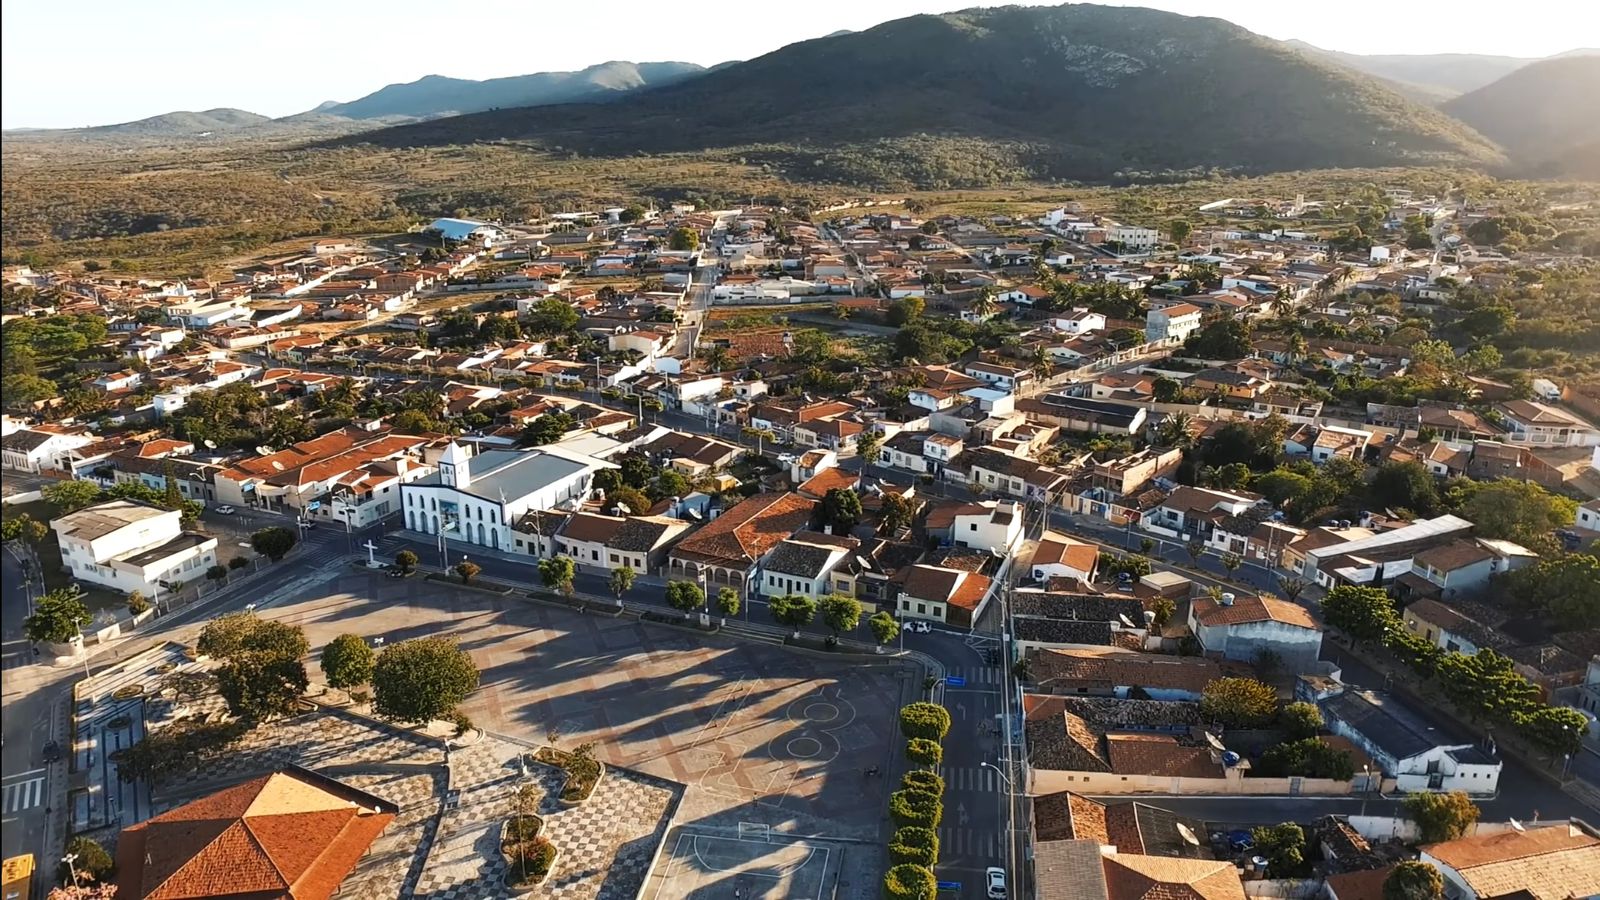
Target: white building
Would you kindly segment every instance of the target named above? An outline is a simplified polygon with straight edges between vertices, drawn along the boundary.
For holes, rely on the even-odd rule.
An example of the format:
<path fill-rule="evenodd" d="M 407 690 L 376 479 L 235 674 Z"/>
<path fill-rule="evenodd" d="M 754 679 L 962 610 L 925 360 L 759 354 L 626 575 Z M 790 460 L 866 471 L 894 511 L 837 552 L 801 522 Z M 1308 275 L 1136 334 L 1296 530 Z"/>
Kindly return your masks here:
<path fill-rule="evenodd" d="M 1021 505 L 1012 501 L 987 501 L 973 505 L 976 509 L 970 512 L 963 512 L 956 514 L 952 527 L 952 539 L 955 544 L 979 550 L 995 550 L 1008 555 L 1019 545 L 1023 531 L 1023 515 Z"/>
<path fill-rule="evenodd" d="M 816 599 L 835 592 L 832 576 L 835 569 L 852 554 L 855 544 L 854 540 L 842 540 L 831 535 L 816 535 L 803 532 L 780 542 L 769 551 L 761 563 L 760 595 L 769 598 L 793 594 Z"/>
<path fill-rule="evenodd" d="M 472 243 L 482 247 L 489 247 L 505 238 L 505 232 L 497 226 L 477 220 L 450 218 L 441 218 L 433 221 L 425 230 L 447 240 Z"/>
<path fill-rule="evenodd" d="M 1319 657 L 1323 633 L 1307 610 L 1295 604 L 1273 598 L 1241 597 L 1225 592 L 1220 601 L 1205 596 L 1191 600 L 1187 624 L 1206 654 L 1253 664 L 1264 653 L 1274 654 L 1286 671 L 1310 671 Z"/>
<path fill-rule="evenodd" d="M 160 583 L 186 582 L 203 576 L 208 568 L 219 563 L 217 538 L 182 530 L 180 511 L 166 510 L 129 500 L 116 500 L 81 509 L 50 522 L 58 538 L 63 564 L 74 578 L 122 592 L 140 591 L 152 595 L 158 592 Z"/>
<path fill-rule="evenodd" d="M 1035 582 L 1044 582 L 1051 578 L 1058 577 L 1073 579 L 1088 583 L 1094 580 L 1100 550 L 1097 545 L 1079 541 L 1053 531 L 1047 531 L 1041 536 L 1028 565 L 1029 574 Z"/>
<path fill-rule="evenodd" d="M 0 448 L 3 452 L 3 464 L 5 469 L 36 474 L 42 470 L 71 471 L 70 453 L 74 450 L 92 443 L 94 437 L 84 434 L 68 434 L 52 431 L 21 429 L 6 434 L 0 442 Z"/>
<path fill-rule="evenodd" d="M 1317 700 L 1330 732 L 1346 737 L 1367 753 L 1387 776 L 1394 779 L 1397 789 L 1405 793 L 1460 790 L 1473 795 L 1494 795 L 1502 766 L 1499 757 L 1474 744 L 1461 744 L 1439 739 L 1437 732 L 1391 696 L 1377 692 L 1347 689 Z"/>
<path fill-rule="evenodd" d="M 1148 342 L 1167 342 L 1176 344 L 1181 343 L 1192 333 L 1201 327 L 1202 311 L 1191 303 L 1179 302 L 1167 306 L 1150 309 L 1147 313 L 1146 324 L 1146 338 Z"/>
<path fill-rule="evenodd" d="M 1118 225 L 1107 229 L 1107 242 L 1120 244 L 1126 250 L 1141 252 L 1151 250 L 1159 243 L 1160 235 L 1158 231 L 1152 228 L 1138 226 Z"/>
<path fill-rule="evenodd" d="M 508 550 L 513 547 L 512 527 L 525 512 L 534 509 L 572 508 L 588 494 L 595 473 L 604 468 L 616 468 L 613 464 L 551 446 L 530 450 L 488 450 L 473 458 L 464 446 L 453 442 L 440 458 L 436 472 L 400 487 L 407 529 L 487 547 Z"/>
<path fill-rule="evenodd" d="M 1059 315 L 1053 319 L 1052 324 L 1055 329 L 1069 335 L 1076 336 L 1106 330 L 1106 318 L 1104 314 L 1081 308 L 1075 308 L 1068 313 Z"/>

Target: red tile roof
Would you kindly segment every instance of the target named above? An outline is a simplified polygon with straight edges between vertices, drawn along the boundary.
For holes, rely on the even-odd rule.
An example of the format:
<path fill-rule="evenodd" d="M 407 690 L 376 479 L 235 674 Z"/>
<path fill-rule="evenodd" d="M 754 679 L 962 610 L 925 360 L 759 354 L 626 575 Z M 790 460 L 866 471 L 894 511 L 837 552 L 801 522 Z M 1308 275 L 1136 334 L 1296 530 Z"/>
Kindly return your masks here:
<path fill-rule="evenodd" d="M 673 557 L 699 563 L 744 569 L 781 541 L 809 524 L 815 502 L 794 493 L 757 495 L 740 503 L 677 544 L 672 553 Z"/>

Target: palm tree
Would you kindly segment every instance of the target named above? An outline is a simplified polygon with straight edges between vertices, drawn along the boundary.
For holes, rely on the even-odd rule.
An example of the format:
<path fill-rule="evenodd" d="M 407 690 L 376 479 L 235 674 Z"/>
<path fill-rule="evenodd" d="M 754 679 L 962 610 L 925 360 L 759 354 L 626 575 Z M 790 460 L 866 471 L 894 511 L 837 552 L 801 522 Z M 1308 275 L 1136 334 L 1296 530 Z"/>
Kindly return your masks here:
<path fill-rule="evenodd" d="M 731 364 L 732 360 L 731 354 L 727 348 L 718 344 L 712 346 L 705 354 L 706 361 L 715 371 L 720 372 Z"/>
<path fill-rule="evenodd" d="M 980 320 L 987 319 L 997 311 L 998 307 L 995 298 L 995 290 L 991 287 L 984 287 L 970 303 L 969 308 L 976 318 Z"/>
<path fill-rule="evenodd" d="M 1191 427 L 1194 418 L 1190 413 L 1179 411 L 1166 416 L 1157 429 L 1156 440 L 1159 445 L 1184 449 L 1192 447 L 1194 442 Z"/>
<path fill-rule="evenodd" d="M 1030 369 L 1036 377 L 1042 381 L 1049 376 L 1052 368 L 1050 355 L 1044 345 L 1041 344 L 1034 349 L 1030 363 Z"/>
<path fill-rule="evenodd" d="M 1304 335 L 1295 330 L 1288 339 L 1288 349 L 1291 363 L 1297 366 L 1303 362 L 1308 352 L 1308 345 Z"/>

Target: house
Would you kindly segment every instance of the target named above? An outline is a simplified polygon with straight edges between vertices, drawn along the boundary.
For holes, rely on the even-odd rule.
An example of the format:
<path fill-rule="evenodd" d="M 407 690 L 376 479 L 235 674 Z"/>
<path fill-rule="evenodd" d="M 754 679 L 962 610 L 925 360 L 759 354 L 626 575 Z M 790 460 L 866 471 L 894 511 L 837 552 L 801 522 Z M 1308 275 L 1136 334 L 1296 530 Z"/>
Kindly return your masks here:
<path fill-rule="evenodd" d="M 1058 495 L 1067 482 L 1067 476 L 1058 470 L 1030 460 L 986 448 L 966 452 L 962 457 L 969 467 L 968 481 L 975 491 L 993 491 L 1026 501 L 1037 500 L 1046 501 Z"/>
<path fill-rule="evenodd" d="M 1600 832 L 1578 820 L 1546 825 L 1532 823 L 1510 830 L 1476 834 L 1441 843 L 1427 844 L 1419 848 L 1420 859 L 1437 867 L 1444 879 L 1447 896 L 1461 900 L 1489 900 L 1493 898 L 1515 898 L 1519 900 L 1563 900 L 1600 895 Z"/>
<path fill-rule="evenodd" d="M 753 589 L 747 583 L 759 577 L 759 563 L 776 544 L 809 526 L 817 502 L 794 493 L 769 493 L 752 496 L 718 515 L 711 521 L 680 541 L 668 555 L 668 576 L 675 579 L 696 580 L 704 570 L 709 586 L 729 585 L 748 595 Z"/>
<path fill-rule="evenodd" d="M 1243 882 L 1232 862 L 1203 858 L 1173 858 L 1163 855 L 1121 852 L 1120 841 L 1110 844 L 1095 838 L 1084 840 L 1055 840 L 1038 842 L 1033 863 L 1036 900 L 1223 900 L 1246 900 Z M 1128 830 L 1116 829 L 1119 840 Z M 1110 834 L 1109 822 L 1104 830 Z"/>
<path fill-rule="evenodd" d="M 1115 400 L 1140 402 L 1154 399 L 1154 378 L 1150 376 L 1116 373 L 1108 373 L 1097 378 L 1090 386 L 1090 398 L 1097 400 Z"/>
<path fill-rule="evenodd" d="M 71 471 L 69 456 L 72 451 L 94 442 L 94 437 L 86 433 L 71 433 L 61 430 L 40 428 L 36 429 L 23 428 L 5 435 L 0 441 L 0 453 L 5 469 L 36 474 L 45 470 Z"/>
<path fill-rule="evenodd" d="M 1163 450 L 1147 448 L 1128 455 L 1109 460 L 1094 462 L 1091 477 L 1091 486 L 1119 496 L 1132 494 L 1146 487 L 1157 477 L 1171 476 L 1182 462 L 1184 452 L 1178 448 Z"/>
<path fill-rule="evenodd" d="M 1373 759 L 1401 793 L 1460 790 L 1475 795 L 1494 795 L 1502 765 L 1496 754 L 1477 745 L 1457 743 L 1435 737 L 1436 730 L 1390 695 L 1381 692 L 1357 690 L 1335 682 L 1333 689 L 1319 692 L 1314 701 L 1320 708 L 1329 731 L 1346 738 Z"/>
<path fill-rule="evenodd" d="M 808 532 L 803 532 L 779 542 L 762 558 L 760 590 L 761 595 L 769 598 L 794 594 L 815 599 L 837 592 L 853 594 L 853 580 L 847 579 L 836 585 L 834 581 L 834 570 L 849 560 L 859 543 L 853 538 Z"/>
<path fill-rule="evenodd" d="M 1069 593 L 1024 588 L 1014 591 L 1012 598 L 1013 627 L 1019 653 L 1034 649 L 1142 645 L 1147 634 L 1149 617 L 1140 600 L 1127 596 Z"/>
<path fill-rule="evenodd" d="M 1258 498 L 1224 491 L 1181 485 L 1158 504 L 1144 511 L 1141 516 L 1141 528 L 1170 537 L 1195 536 L 1206 537 L 1217 522 L 1229 516 L 1236 516 L 1256 505 Z"/>
<path fill-rule="evenodd" d="M 664 564 L 668 549 L 691 527 L 689 522 L 665 516 L 611 516 L 579 510 L 567 517 L 554 533 L 553 551 L 573 560 L 581 571 L 593 571 L 605 574 L 626 567 L 641 575 L 655 572 Z"/>
<path fill-rule="evenodd" d="M 401 487 L 406 529 L 498 550 L 513 548 L 512 528 L 528 510 L 553 508 L 585 498 L 589 492 L 596 472 L 616 465 L 551 445 L 531 450 L 487 450 L 473 457 L 462 444 L 452 441 L 438 459 L 435 472 Z"/>
<path fill-rule="evenodd" d="M 1414 598 L 1456 598 L 1472 596 L 1485 589 L 1493 575 L 1523 567 L 1537 561 L 1537 554 L 1512 542 L 1477 538 L 1459 538 L 1419 552 L 1412 558 L 1411 570 L 1396 581 L 1402 600 Z"/>
<path fill-rule="evenodd" d="M 1188 336 L 1201 327 L 1202 321 L 1202 310 L 1195 305 L 1185 302 L 1177 302 L 1152 308 L 1147 312 L 1145 334 L 1146 342 L 1153 343 L 1182 344 Z"/>
<path fill-rule="evenodd" d="M 241 506 L 248 505 L 301 514 L 313 509 L 339 481 L 368 463 L 418 454 L 429 441 L 423 437 L 397 434 L 387 429 L 369 431 L 354 427 L 346 427 L 263 456 L 248 457 L 233 462 L 215 475 L 216 498 L 221 503 Z"/>
<path fill-rule="evenodd" d="M 1033 554 L 1027 564 L 1026 572 L 1033 581 L 1043 583 L 1053 578 L 1062 578 L 1079 581 L 1086 584 L 1094 582 L 1100 550 L 1097 545 L 1075 540 L 1054 531 L 1046 531 L 1038 540 Z"/>
<path fill-rule="evenodd" d="M 1104 331 L 1107 326 L 1106 315 L 1084 308 L 1074 308 L 1069 313 L 1056 315 L 1050 323 L 1056 330 L 1074 337 L 1098 331 Z"/>
<path fill-rule="evenodd" d="M 1189 379 L 1188 386 L 1194 390 L 1224 398 L 1248 402 L 1252 401 L 1270 388 L 1271 383 L 1250 373 L 1229 367 L 1213 367 L 1200 370 Z"/>
<path fill-rule="evenodd" d="M 978 618 L 990 595 L 991 579 L 979 573 L 918 562 L 906 570 L 897 605 L 899 617 L 929 620 L 969 629 Z"/>
<path fill-rule="evenodd" d="M 1249 761 L 1241 759 L 1231 766 L 1224 764 L 1223 753 L 1204 739 L 1204 726 L 1198 704 L 1184 701 L 1125 700 L 1109 697 L 1071 696 L 1024 693 L 1022 699 L 1030 794 L 1052 793 L 1064 789 L 1102 794 L 1149 793 L 1245 793 Z M 1323 785 L 1308 786 L 1307 794 L 1317 792 Z"/>
<path fill-rule="evenodd" d="M 1527 400 L 1512 400 L 1498 404 L 1497 408 L 1507 430 L 1506 439 L 1513 443 L 1555 447 L 1593 446 L 1600 443 L 1600 430 L 1574 415 L 1546 404 Z"/>
<path fill-rule="evenodd" d="M 215 501 L 215 477 L 223 468 L 218 465 L 146 452 L 165 443 L 159 440 L 145 443 L 137 449 L 129 449 L 111 453 L 97 468 L 110 468 L 112 484 L 137 483 L 158 491 L 164 490 L 168 479 L 175 481 L 181 497 L 198 502 L 204 505 Z"/>
<path fill-rule="evenodd" d="M 1034 839 L 1040 844 L 1073 841 L 1094 843 L 1103 848 L 1113 848 L 1117 856 L 1137 854 L 1174 858 L 1211 859 L 1208 850 L 1189 842 L 1184 836 L 1180 824 L 1197 836 L 1208 831 L 1204 821 L 1176 814 L 1168 810 L 1135 800 L 1096 801 L 1069 790 L 1034 797 L 1032 805 Z"/>
<path fill-rule="evenodd" d="M 1336 538 L 1325 543 L 1326 529 L 1315 529 L 1306 537 L 1319 545 L 1315 548 L 1304 551 L 1301 572 L 1305 579 L 1325 587 L 1331 587 L 1338 583 L 1365 585 L 1382 585 L 1411 571 L 1414 554 L 1467 535 L 1474 526 L 1468 521 L 1449 514 L 1429 519 L 1419 519 L 1408 525 L 1378 533 L 1362 529 L 1350 530 L 1350 539 Z"/>
<path fill-rule="evenodd" d="M 395 803 L 292 764 L 283 769 L 200 798 L 123 829 L 116 842 L 116 896 L 130 900 L 188 900 L 194 898 L 291 898 L 295 900 L 327 900 L 339 894 L 341 884 L 364 858 L 374 842 L 400 812 Z"/>
<path fill-rule="evenodd" d="M 1064 430 L 1133 436 L 1142 429 L 1148 415 L 1146 407 L 1073 396 L 1060 393 L 1051 393 L 1038 396 L 1019 399 L 1014 408 L 1032 421 L 1054 425 Z"/>
<path fill-rule="evenodd" d="M 1210 682 L 1229 674 L 1231 670 L 1211 659 L 1141 653 L 1112 647 L 1062 649 L 1033 649 L 1026 654 L 1031 689 L 1041 693 L 1160 700 L 1198 700 Z"/>
<path fill-rule="evenodd" d="M 1195 597 L 1189 604 L 1188 626 L 1205 653 L 1222 658 L 1253 663 L 1272 653 L 1288 672 L 1310 671 L 1319 657 L 1323 633 L 1308 611 L 1296 604 L 1270 597 L 1242 597 L 1225 592 L 1219 601 L 1207 596 Z"/>
<path fill-rule="evenodd" d="M 439 218 L 430 223 L 424 230 L 445 240 L 464 243 L 471 243 L 486 248 L 504 239 L 506 235 L 502 228 L 479 220 L 452 218 Z"/>
<path fill-rule="evenodd" d="M 1032 380 L 1033 374 L 1029 369 L 978 361 L 966 364 L 962 371 L 968 376 L 996 387 L 1007 392 L 1016 392 L 1021 384 Z"/>
<path fill-rule="evenodd" d="M 819 450 L 813 449 L 799 455 L 790 465 L 790 479 L 797 484 L 804 483 L 822 472 L 836 467 L 839 459 L 834 451 L 823 449 Z"/>
<path fill-rule="evenodd" d="M 115 500 L 79 509 L 49 522 L 57 536 L 63 565 L 76 579 L 125 593 L 137 590 L 150 595 L 158 594 L 161 587 L 184 583 L 204 576 L 208 568 L 219 563 L 217 538 L 183 530 L 180 510 L 166 510 L 129 500 Z"/>
<path fill-rule="evenodd" d="M 1582 503 L 1577 509 L 1574 524 L 1579 528 L 1594 532 L 1600 532 L 1600 498 Z"/>
<path fill-rule="evenodd" d="M 951 534 L 953 544 L 978 550 L 995 552 L 1009 556 L 1021 541 L 1023 530 L 1023 511 L 1020 504 L 1010 501 L 986 501 L 965 506 L 953 519 Z"/>

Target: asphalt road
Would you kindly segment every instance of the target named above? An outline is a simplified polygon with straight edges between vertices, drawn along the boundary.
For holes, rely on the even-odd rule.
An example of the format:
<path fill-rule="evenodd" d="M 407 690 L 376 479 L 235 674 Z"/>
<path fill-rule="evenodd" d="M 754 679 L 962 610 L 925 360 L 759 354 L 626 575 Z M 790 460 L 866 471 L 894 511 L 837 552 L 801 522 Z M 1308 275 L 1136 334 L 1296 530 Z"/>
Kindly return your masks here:
<path fill-rule="evenodd" d="M 42 754 L 50 735 L 53 690 L 33 691 L 18 676 L 35 662 L 31 645 L 22 634 L 22 620 L 26 618 L 33 588 L 28 588 L 19 559 L 8 549 L 0 553 L 0 630 L 3 634 L 4 715 L 0 717 L 0 856 L 8 857 L 28 852 L 42 853 L 44 829 L 44 807 L 49 804 L 49 771 Z M 64 766 L 56 764 L 56 777 L 64 777 Z"/>

